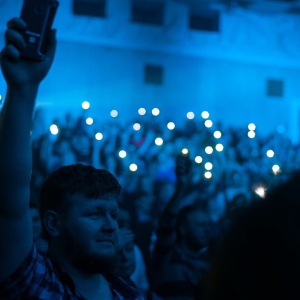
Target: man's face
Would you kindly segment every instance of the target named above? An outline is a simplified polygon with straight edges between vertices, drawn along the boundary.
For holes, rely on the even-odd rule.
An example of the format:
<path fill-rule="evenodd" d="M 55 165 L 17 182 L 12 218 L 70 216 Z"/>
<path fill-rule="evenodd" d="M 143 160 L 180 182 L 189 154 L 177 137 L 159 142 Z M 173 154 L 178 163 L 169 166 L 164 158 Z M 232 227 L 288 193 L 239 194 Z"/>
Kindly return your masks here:
<path fill-rule="evenodd" d="M 185 239 L 186 241 L 191 247 L 196 248 L 200 248 L 204 246 L 207 246 L 209 242 L 209 235 L 211 226 L 211 222 L 208 216 L 202 212 L 198 211 L 193 211 L 195 212 L 191 212 L 187 218 L 186 222 L 183 227 Z"/>
<path fill-rule="evenodd" d="M 118 263 L 114 271 L 116 274 L 124 278 L 129 278 L 132 274 L 134 271 L 136 266 L 136 262 L 134 248 L 134 235 L 130 229 L 125 228 L 121 228 L 120 230 L 119 243 L 119 249 L 118 254 L 119 252 Z"/>
<path fill-rule="evenodd" d="M 69 206 L 62 214 L 61 239 L 71 264 L 82 271 L 89 273 L 101 273 L 106 271 L 110 271 L 115 264 L 117 259 L 118 227 L 117 219 L 118 209 L 117 203 L 114 196 L 107 195 L 98 199 L 89 199 L 80 194 L 70 195 L 68 200 Z"/>
<path fill-rule="evenodd" d="M 74 135 L 71 140 L 72 146 L 75 150 L 77 152 L 81 155 L 88 155 L 90 151 L 91 142 L 88 136 L 86 135 Z"/>

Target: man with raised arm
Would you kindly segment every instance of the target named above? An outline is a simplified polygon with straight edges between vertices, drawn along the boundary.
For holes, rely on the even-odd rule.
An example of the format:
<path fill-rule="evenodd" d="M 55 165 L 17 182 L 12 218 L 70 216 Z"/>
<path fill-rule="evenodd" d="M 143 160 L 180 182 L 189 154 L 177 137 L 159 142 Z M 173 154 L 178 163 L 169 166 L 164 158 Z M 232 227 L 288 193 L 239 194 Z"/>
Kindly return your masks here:
<path fill-rule="evenodd" d="M 157 237 L 152 257 L 153 261 L 153 289 L 156 294 L 166 300 L 194 300 L 195 296 L 202 293 L 206 278 L 210 268 L 210 233 L 212 222 L 207 210 L 201 202 L 205 200 L 199 197 L 191 198 L 186 197 L 188 190 L 191 177 L 191 161 L 188 155 L 178 154 L 176 161 L 176 174 L 177 180 L 174 192 L 162 213 L 157 228 Z"/>
<path fill-rule="evenodd" d="M 39 86 L 51 67 L 55 53 L 56 44 L 55 31 L 52 31 L 48 39 L 48 48 L 44 60 L 39 62 L 25 59 L 20 56 L 20 51 L 26 44 L 20 32 L 27 26 L 22 19 L 16 18 L 8 22 L 8 27 L 5 34 L 5 46 L 1 53 L 1 69 L 7 84 L 7 91 L 4 105 L 0 115 L 0 299 L 144 299 L 137 290 L 112 273 L 117 257 L 118 226 L 117 219 L 118 208 L 116 199 L 120 192 L 120 184 L 110 172 L 79 164 L 61 167 L 46 178 L 40 196 L 40 211 L 44 233 L 47 237 L 49 247 L 46 255 L 42 255 L 33 243 L 32 227 L 29 202 L 30 196 L 31 152 L 30 132 L 32 117 Z"/>

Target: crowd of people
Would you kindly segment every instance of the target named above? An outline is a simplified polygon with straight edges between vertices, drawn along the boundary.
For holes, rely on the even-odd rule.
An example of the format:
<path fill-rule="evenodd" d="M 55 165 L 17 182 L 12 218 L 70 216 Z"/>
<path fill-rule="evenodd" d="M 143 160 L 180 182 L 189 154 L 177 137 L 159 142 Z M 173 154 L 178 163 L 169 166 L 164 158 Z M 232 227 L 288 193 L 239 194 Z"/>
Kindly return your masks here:
<path fill-rule="evenodd" d="M 110 170 L 118 179 L 122 186 L 122 191 L 118 200 L 119 204 L 128 214 L 128 227 L 132 231 L 137 248 L 141 252 L 139 262 L 143 269 L 143 275 L 138 275 L 142 280 L 141 287 L 145 289 L 151 287 L 167 299 L 175 294 L 180 295 L 180 291 L 193 291 L 187 286 L 179 286 L 178 290 L 174 288 L 174 278 L 169 275 L 179 273 L 164 265 L 154 277 L 153 270 L 153 254 L 166 252 L 163 248 L 157 251 L 157 237 L 160 233 L 158 223 L 165 212 L 176 189 L 177 180 L 176 171 L 176 157 L 185 149 L 191 162 L 188 186 L 186 193 L 180 200 L 183 207 L 200 202 L 208 216 L 204 218 L 201 213 L 195 219 L 209 218 L 209 238 L 211 243 L 221 236 L 232 213 L 238 208 L 245 207 L 259 199 L 263 199 L 268 191 L 278 184 L 284 182 L 299 169 L 300 162 L 298 154 L 299 146 L 292 143 L 288 136 L 283 133 L 275 131 L 266 136 L 256 135 L 249 139 L 247 124 L 243 128 L 233 127 L 225 127 L 221 122 L 217 123 L 211 128 L 204 125 L 205 119 L 195 120 L 187 120 L 184 125 L 169 129 L 166 122 L 158 123 L 154 117 L 147 118 L 141 117 L 122 125 L 116 121 L 104 124 L 99 121 L 92 127 L 86 123 L 85 115 L 73 119 L 68 113 L 63 119 L 56 118 L 53 122 L 60 128 L 54 137 L 44 122 L 41 110 L 37 110 L 34 115 L 32 128 L 33 146 L 33 169 L 31 187 L 31 204 L 37 203 L 42 182 L 47 175 L 63 165 L 80 163 Z M 132 162 L 138 166 L 135 171 L 129 169 Z M 101 141 L 95 137 L 97 132 L 101 132 Z M 158 137 L 164 142 L 159 145 L 155 142 Z M 205 153 L 208 146 L 213 149 L 212 153 Z M 126 157 L 120 157 L 120 151 L 126 151 Z M 267 150 L 273 150 L 274 156 L 267 155 Z M 204 259 L 197 257 L 196 261 L 202 264 Z M 197 264 L 189 262 L 189 268 L 194 265 L 200 268 Z M 165 279 L 170 281 L 169 286 L 165 287 Z M 205 176 L 206 172 L 210 172 L 211 176 Z M 204 264 L 207 269 L 207 257 Z M 158 284 L 158 277 L 163 287 Z M 272 169 L 275 164 L 278 169 Z M 34 134 L 37 127 L 38 134 Z M 202 256 L 207 255 L 205 250 Z M 221 148 L 215 147 L 222 144 Z"/>
<path fill-rule="evenodd" d="M 55 121 L 59 128 L 59 134 L 54 136 L 47 130 L 43 130 L 41 111 L 34 109 L 39 86 L 49 71 L 55 56 L 56 40 L 54 30 L 49 34 L 44 61 L 35 61 L 24 58 L 21 53 L 26 45 L 21 33 L 27 26 L 19 17 L 9 21 L 5 36 L 6 44 L 1 53 L 1 69 L 7 84 L 7 91 L 0 117 L 0 240 L 0 299 L 152 299 L 180 300 L 205 299 L 272 299 L 277 295 L 292 297 L 296 293 L 299 274 L 298 209 L 299 180 L 297 173 L 299 166 L 298 145 L 294 145 L 284 134 L 274 132 L 268 136 L 251 138 L 247 136 L 247 128 L 226 128 L 219 122 L 212 128 L 205 127 L 202 121 L 187 120 L 185 124 L 172 130 L 152 119 L 138 119 L 123 126 L 114 121 L 99 124 L 95 127 L 104 137 L 100 140 L 95 138 L 95 130 L 86 124 L 84 116 L 74 120 L 67 114 L 64 119 Z M 133 128 L 133 123 L 140 123 L 141 129 Z M 265 155 L 271 149 L 275 155 Z M 129 167 L 135 163 L 135 170 Z"/>
<path fill-rule="evenodd" d="M 147 218 L 147 214 L 152 213 L 152 219 L 158 216 L 170 198 L 176 182 L 175 167 L 175 158 L 184 148 L 192 161 L 190 184 L 190 195 L 207 194 L 213 217 L 217 222 L 226 212 L 226 207 L 235 198 L 240 201 L 250 202 L 256 194 L 263 198 L 265 192 L 278 183 L 284 181 L 292 175 L 300 167 L 299 150 L 299 144 L 292 143 L 290 138 L 283 133 L 275 130 L 267 135 L 260 135 L 258 131 L 253 138 L 248 137 L 248 123 L 241 127 L 226 127 L 221 122 L 217 122 L 211 127 L 204 126 L 205 119 L 193 120 L 187 119 L 183 125 L 168 129 L 168 121 L 158 122 L 154 116 L 146 117 L 142 116 L 122 124 L 112 119 L 109 123 L 101 123 L 101 120 L 94 120 L 95 124 L 87 126 L 85 114 L 75 118 L 70 114 L 53 119 L 53 123 L 58 127 L 58 133 L 54 135 L 49 131 L 50 124 L 45 124 L 44 111 L 39 109 L 35 111 L 32 127 L 33 151 L 32 201 L 37 202 L 41 184 L 47 175 L 62 165 L 80 163 L 110 170 L 118 179 L 122 186 L 122 199 L 125 201 L 129 194 L 132 202 L 137 201 L 134 214 L 140 218 Z M 129 168 L 133 163 L 137 169 Z M 97 138 L 97 133 L 101 135 L 101 139 Z"/>

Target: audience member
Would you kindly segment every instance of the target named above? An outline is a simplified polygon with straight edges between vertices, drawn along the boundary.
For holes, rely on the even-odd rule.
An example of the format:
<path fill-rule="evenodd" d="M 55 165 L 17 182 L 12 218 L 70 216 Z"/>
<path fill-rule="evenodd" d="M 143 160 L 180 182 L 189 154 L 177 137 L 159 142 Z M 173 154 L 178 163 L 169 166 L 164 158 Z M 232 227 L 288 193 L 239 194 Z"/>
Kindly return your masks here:
<path fill-rule="evenodd" d="M 43 184 L 40 197 L 40 211 L 43 227 L 48 243 L 47 255 L 41 254 L 33 243 L 33 229 L 29 206 L 30 195 L 31 154 L 30 131 L 35 102 L 41 81 L 46 77 L 54 59 L 56 44 L 55 31 L 51 31 L 47 40 L 47 49 L 44 61 L 31 61 L 20 56 L 20 50 L 26 46 L 21 31 L 27 27 L 22 19 L 14 18 L 8 22 L 8 28 L 5 34 L 5 46 L 1 53 L 1 69 L 7 84 L 6 99 L 0 115 L 0 178 L 1 182 L 0 193 L 0 254 L 0 299 L 9 299 L 145 299 L 137 289 L 112 273 L 117 260 L 118 251 L 118 228 L 117 217 L 118 211 L 117 198 L 120 192 L 120 185 L 116 178 L 108 171 L 80 164 L 63 166 L 49 175 Z"/>
<path fill-rule="evenodd" d="M 136 243 L 134 234 L 132 231 L 132 226 L 131 217 L 128 210 L 125 209 L 121 207 L 119 209 L 118 220 L 119 228 L 122 229 L 127 229 L 127 234 L 128 232 L 132 233 L 123 236 L 131 237 L 130 242 L 133 242 L 134 260 L 134 269 L 131 273 L 130 271 L 130 280 L 132 280 L 138 288 L 145 290 L 149 290 L 149 279 L 148 281 L 146 266 L 142 252 Z M 122 236 L 120 239 L 122 240 Z"/>
<path fill-rule="evenodd" d="M 190 198 L 193 203 L 188 203 L 185 197 L 189 183 L 190 167 L 190 158 L 186 155 L 178 155 L 176 166 L 177 182 L 175 192 L 166 206 L 159 221 L 157 232 L 157 238 L 153 254 L 153 273 L 152 282 L 154 290 L 158 295 L 165 299 L 194 299 L 197 290 L 202 283 L 204 285 L 206 277 L 210 267 L 209 244 L 211 223 L 211 219 L 203 206 L 201 200 L 198 204 L 194 202 L 194 198 Z"/>
<path fill-rule="evenodd" d="M 134 242 L 134 234 L 130 229 L 126 228 L 120 228 L 119 235 L 119 250 L 118 263 L 114 271 L 116 274 L 135 285 L 134 281 L 132 280 L 132 276 L 139 262 L 136 259 L 136 246 Z M 152 300 L 157 300 L 162 299 L 159 297 L 148 288 L 137 287 L 142 294 L 144 295 L 145 299 Z"/>

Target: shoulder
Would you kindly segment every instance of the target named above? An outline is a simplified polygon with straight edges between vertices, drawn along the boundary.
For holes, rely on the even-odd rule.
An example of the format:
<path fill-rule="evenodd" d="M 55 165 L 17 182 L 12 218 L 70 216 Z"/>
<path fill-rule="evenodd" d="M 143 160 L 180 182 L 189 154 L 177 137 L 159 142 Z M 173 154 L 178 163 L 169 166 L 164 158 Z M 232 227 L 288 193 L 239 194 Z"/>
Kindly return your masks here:
<path fill-rule="evenodd" d="M 49 295 L 49 300 L 51 295 L 56 295 L 60 298 L 63 294 L 72 293 L 69 283 L 64 284 L 59 272 L 51 260 L 45 255 L 40 252 L 34 244 L 32 249 L 24 261 L 16 271 L 3 281 L 0 284 L 0 299 L 40 299 L 41 295 L 45 296 Z"/>
<path fill-rule="evenodd" d="M 112 274 L 107 274 L 106 277 L 114 294 L 118 296 L 122 296 L 124 299 L 141 300 L 146 299 L 142 293 L 135 287 L 134 283 L 130 280 L 126 280 L 122 278 Z"/>
<path fill-rule="evenodd" d="M 10 276 L 0 283 L 0 288 L 1 286 L 0 293 L 1 299 L 4 298 L 4 299 L 9 298 L 17 299 L 19 295 L 23 294 L 30 289 L 30 288 L 34 283 L 34 278 L 38 278 L 41 273 L 43 273 L 43 269 L 45 268 L 45 262 L 42 255 L 40 254 L 35 246 L 33 246 L 30 252 L 23 262 L 14 273 L 10 275 Z"/>

